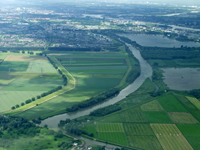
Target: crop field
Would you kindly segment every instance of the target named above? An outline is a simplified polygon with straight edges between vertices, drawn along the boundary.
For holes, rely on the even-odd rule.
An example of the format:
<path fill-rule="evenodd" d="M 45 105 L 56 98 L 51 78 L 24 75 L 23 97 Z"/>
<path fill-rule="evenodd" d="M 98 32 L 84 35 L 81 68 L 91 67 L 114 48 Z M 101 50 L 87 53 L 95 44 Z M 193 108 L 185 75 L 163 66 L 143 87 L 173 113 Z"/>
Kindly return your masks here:
<path fill-rule="evenodd" d="M 24 56 L 23 54 L 19 55 L 21 54 L 17 55 L 9 55 L 3 60 L 6 61 L 30 61 L 28 62 L 33 61 L 48 61 L 46 57 L 38 57 Z"/>
<path fill-rule="evenodd" d="M 147 119 L 149 123 L 173 123 L 172 120 L 171 120 L 166 112 L 155 112 L 152 111 L 148 112 L 144 112 L 145 116 Z"/>
<path fill-rule="evenodd" d="M 177 126 L 181 132 L 182 132 L 185 137 L 192 136 L 196 136 L 194 137 L 199 136 L 200 138 L 200 125 L 198 124 L 197 126 L 196 124 L 194 125 L 178 124 Z"/>
<path fill-rule="evenodd" d="M 124 123 L 124 128 L 127 135 L 128 136 L 130 136 L 141 135 L 139 136 L 144 135 L 154 135 L 154 133 L 149 124 L 138 124 L 128 123 Z"/>
<path fill-rule="evenodd" d="M 122 123 L 98 123 L 97 126 L 97 132 L 124 132 L 123 126 Z"/>
<path fill-rule="evenodd" d="M 120 115 L 122 119 L 122 122 L 147 122 L 147 121 L 142 111 L 141 111 L 139 107 L 134 108 L 133 110 L 133 108 L 120 112 Z"/>
<path fill-rule="evenodd" d="M 187 124 L 197 124 L 198 122 L 190 113 L 182 112 L 170 112 L 168 113 L 170 117 L 173 121 L 173 122 L 179 124 L 177 123 L 182 124 L 184 124 L 182 123 Z"/>
<path fill-rule="evenodd" d="M 136 147 L 144 149 L 158 150 L 162 150 L 162 148 L 159 142 L 155 136 L 128 136 L 128 141 L 129 139 L 130 146 Z"/>
<path fill-rule="evenodd" d="M 57 72 L 53 66 L 47 61 L 42 61 L 44 62 L 40 61 L 31 61 L 26 72 L 37 73 L 42 73 L 40 72 L 45 73 L 57 73 Z"/>
<path fill-rule="evenodd" d="M 194 109 L 198 109 L 183 95 L 179 95 L 177 94 L 175 95 L 176 97 L 183 105 L 189 109 L 196 110 Z"/>
<path fill-rule="evenodd" d="M 129 145 L 125 134 L 124 132 L 118 132 L 120 133 L 114 132 L 98 132 L 98 138 L 106 142 L 116 143 L 122 145 L 128 146 Z"/>
<path fill-rule="evenodd" d="M 164 111 L 162 107 L 158 101 L 156 100 L 149 102 L 140 106 L 142 111 Z"/>
<path fill-rule="evenodd" d="M 197 99 L 196 98 L 187 96 L 187 98 L 195 107 L 196 105 L 196 108 L 200 110 L 200 101 Z"/>
<path fill-rule="evenodd" d="M 4 62 L 0 64 L 0 71 L 2 71 L 9 72 L 9 68 L 10 70 L 10 72 L 24 72 L 27 70 L 29 63 L 30 62 L 22 61 L 4 61 Z"/>
<path fill-rule="evenodd" d="M 42 78 L 40 79 L 17 79 L 12 82 L 2 90 L 5 91 L 48 91 L 57 87 L 58 86 L 63 84 L 63 83 L 62 79 L 53 80 L 49 79 Z"/>
<path fill-rule="evenodd" d="M 36 96 L 41 94 L 45 91 L 0 91 L 1 98 L 0 99 L 0 112 L 5 111 L 11 109 L 11 107 L 16 105 L 18 104 L 20 105 L 23 101 L 24 103 L 27 99 L 31 99 L 32 97 L 36 97 Z"/>
<path fill-rule="evenodd" d="M 172 94 L 168 94 L 168 95 L 163 96 L 157 99 L 158 101 L 166 111 L 177 112 L 185 112 L 187 111 L 179 102 Z"/>
<path fill-rule="evenodd" d="M 185 138 L 180 131 L 176 126 L 177 125 L 169 124 L 151 124 L 151 126 L 155 134 L 158 139 L 164 150 L 179 150 L 177 149 L 186 150 L 191 150 L 193 149 L 186 139 Z"/>
<path fill-rule="evenodd" d="M 121 119 L 119 113 L 115 113 L 117 114 L 113 114 L 102 118 L 97 121 L 100 123 L 121 123 Z"/>

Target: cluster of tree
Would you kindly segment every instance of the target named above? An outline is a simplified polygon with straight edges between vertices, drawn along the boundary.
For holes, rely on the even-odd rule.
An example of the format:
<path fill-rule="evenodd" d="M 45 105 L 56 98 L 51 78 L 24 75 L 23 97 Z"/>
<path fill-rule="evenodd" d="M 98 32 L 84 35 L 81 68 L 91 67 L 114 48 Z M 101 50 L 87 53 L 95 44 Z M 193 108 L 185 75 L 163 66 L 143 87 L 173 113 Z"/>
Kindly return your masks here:
<path fill-rule="evenodd" d="M 42 93 L 42 94 L 37 96 L 37 99 L 40 99 L 42 97 L 44 97 L 57 91 L 63 88 L 61 87 L 63 86 L 58 86 L 58 87 L 47 92 Z M 21 106 L 25 106 L 23 105 L 28 104 L 36 100 L 36 98 L 33 97 L 32 99 L 29 99 L 24 102 L 26 103 L 22 102 L 21 105 Z M 18 104 L 16 105 L 11 107 L 12 110 L 13 108 L 13 110 L 20 107 Z"/>
<path fill-rule="evenodd" d="M 59 121 L 58 127 L 64 127 L 64 125 L 71 122 L 71 120 L 69 119 L 65 119 L 67 120 L 60 120 L 60 123 Z"/>
<path fill-rule="evenodd" d="M 78 48 L 64 47 L 49 47 L 48 50 L 53 51 L 101 51 L 101 48 Z"/>
<path fill-rule="evenodd" d="M 52 65 L 53 65 L 56 70 L 58 69 L 57 65 L 55 64 L 53 60 L 51 60 L 47 55 L 47 58 Z"/>
<path fill-rule="evenodd" d="M 199 58 L 200 56 L 200 48 L 189 47 L 185 47 L 181 46 L 180 48 L 167 48 L 151 47 L 141 47 L 141 55 L 142 55 L 144 59 L 161 59 L 165 60 L 178 59 L 186 59 Z"/>
<path fill-rule="evenodd" d="M 10 138 L 14 138 L 19 136 L 20 135 L 29 135 L 34 136 L 35 134 L 40 132 L 40 129 L 37 127 L 36 127 L 34 123 L 30 122 L 26 119 L 18 117 L 6 116 L 0 116 L 0 129 L 1 133 L 0 137 L 5 139 Z"/>
<path fill-rule="evenodd" d="M 115 88 L 111 89 L 105 92 L 100 94 L 95 97 L 93 97 L 87 100 L 81 102 L 70 107 L 71 108 L 66 108 L 66 111 L 69 112 L 73 112 L 78 110 L 84 108 L 97 104 L 104 101 L 109 98 L 119 93 L 119 89 Z"/>
<path fill-rule="evenodd" d="M 197 98 L 198 100 L 200 97 L 200 89 L 194 89 L 190 91 L 189 90 L 189 94 L 190 94 Z"/>
<path fill-rule="evenodd" d="M 67 85 L 67 78 L 65 74 L 63 74 L 63 72 L 59 69 L 58 68 L 58 72 L 62 75 L 64 87 L 65 86 Z"/>
<path fill-rule="evenodd" d="M 75 142 L 73 140 L 69 140 L 67 141 L 59 142 L 57 145 L 57 147 L 64 150 L 65 149 L 70 149 L 68 148 L 72 147 L 72 143 Z"/>
<path fill-rule="evenodd" d="M 109 106 L 102 108 L 98 108 L 100 109 L 94 110 L 92 113 L 91 111 L 89 115 L 92 116 L 104 116 L 114 112 L 118 111 L 122 109 L 120 106 L 116 105 L 109 105 Z"/>
<path fill-rule="evenodd" d="M 80 136 L 82 132 L 78 126 L 77 127 L 74 123 L 70 123 L 66 125 L 65 128 L 65 129 L 68 133 Z"/>
<path fill-rule="evenodd" d="M 88 136 L 93 137 L 95 135 L 92 133 L 88 133 L 87 131 L 83 130 L 81 130 L 81 133 Z"/>

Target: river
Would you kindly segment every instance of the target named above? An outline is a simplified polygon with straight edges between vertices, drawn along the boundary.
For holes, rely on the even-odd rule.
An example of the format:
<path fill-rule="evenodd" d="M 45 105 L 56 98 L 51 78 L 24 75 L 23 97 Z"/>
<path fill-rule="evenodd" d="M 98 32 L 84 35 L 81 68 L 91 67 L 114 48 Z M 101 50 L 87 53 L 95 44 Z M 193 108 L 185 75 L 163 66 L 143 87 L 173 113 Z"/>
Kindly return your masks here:
<path fill-rule="evenodd" d="M 153 73 L 152 68 L 147 61 L 143 59 L 140 53 L 140 51 L 133 47 L 129 44 L 126 44 L 132 52 L 135 57 L 139 60 L 140 67 L 141 69 L 141 73 L 139 77 L 131 84 L 122 90 L 120 92 L 116 97 L 114 97 L 107 101 L 98 105 L 93 106 L 85 109 L 80 110 L 76 112 L 68 113 L 63 114 L 54 116 L 46 119 L 41 122 L 41 125 L 48 125 L 49 128 L 56 130 L 58 129 L 58 124 L 60 120 L 65 120 L 66 118 L 70 119 L 74 119 L 82 116 L 89 115 L 90 113 L 90 112 L 103 107 L 114 104 L 125 98 L 130 94 L 137 90 L 143 83 L 147 78 L 151 78 L 152 74 Z"/>

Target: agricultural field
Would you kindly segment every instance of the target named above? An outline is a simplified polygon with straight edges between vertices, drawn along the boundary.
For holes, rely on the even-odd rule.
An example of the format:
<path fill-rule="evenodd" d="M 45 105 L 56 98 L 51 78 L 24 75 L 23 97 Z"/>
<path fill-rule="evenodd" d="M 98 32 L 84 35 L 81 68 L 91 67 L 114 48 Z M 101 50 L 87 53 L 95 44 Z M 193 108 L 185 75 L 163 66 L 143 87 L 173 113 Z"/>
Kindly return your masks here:
<path fill-rule="evenodd" d="M 98 123 L 97 126 L 97 132 L 124 132 L 123 125 L 120 123 Z"/>
<path fill-rule="evenodd" d="M 200 110 L 200 101 L 197 99 L 196 98 L 187 96 L 186 98 L 198 109 Z"/>
<path fill-rule="evenodd" d="M 155 134 L 158 139 L 164 150 L 179 150 L 177 149 L 185 150 L 193 150 L 192 146 L 191 146 L 185 138 L 180 131 L 176 126 L 177 125 L 169 124 L 150 124 Z"/>
<path fill-rule="evenodd" d="M 164 109 L 165 111 L 176 112 L 185 112 L 187 111 L 179 102 L 172 94 L 170 94 L 160 97 L 157 99 L 158 101 Z"/>
<path fill-rule="evenodd" d="M 190 113 L 182 112 L 170 112 L 168 113 L 170 117 L 173 121 L 174 123 L 181 124 L 198 124 L 199 123 Z"/>
<path fill-rule="evenodd" d="M 170 94 L 167 93 L 161 96 L 156 97 L 148 101 L 141 104 L 137 104 L 136 106 L 132 106 L 127 109 L 124 109 L 109 115 L 100 117 L 99 119 L 98 117 L 93 121 L 97 124 L 93 126 L 91 130 L 96 129 L 97 134 L 96 138 L 105 142 L 108 142 L 126 146 L 136 149 L 142 149 L 149 150 L 147 149 L 164 150 L 174 150 L 181 149 L 186 150 L 199 149 L 200 131 L 200 127 L 199 123 L 196 119 L 196 117 L 191 114 L 189 110 L 198 110 L 184 95 L 180 95 L 172 93 Z M 128 145 L 125 141 L 120 141 L 119 134 L 125 133 L 125 137 L 121 135 L 124 139 L 128 141 Z M 173 112 L 164 110 L 165 109 L 169 110 L 169 106 L 171 103 L 172 107 L 170 110 L 177 110 Z M 164 105 L 162 104 L 168 100 L 167 104 Z M 87 128 L 87 123 L 85 127 Z M 188 104 L 188 106 L 184 104 Z"/>
<path fill-rule="evenodd" d="M 36 99 L 36 96 L 40 95 L 45 92 L 52 90 L 61 85 L 63 85 L 63 80 L 54 67 L 50 64 L 46 58 L 47 57 L 38 57 L 30 56 L 26 54 L 22 54 L 6 53 L 7 54 L 4 58 L 4 60 L 0 65 L 0 98 L 1 96 L 0 104 L 1 102 L 0 108 L 0 112 L 6 111 L 11 109 L 11 107 L 18 105 L 19 105 L 20 107 L 21 103 L 25 103 L 26 100 L 34 98 Z M 47 67 L 45 68 L 51 71 L 46 71 L 41 73 L 41 71 L 36 72 L 31 72 L 29 67 L 31 63 L 36 64 L 37 68 L 39 68 L 42 66 Z M 1 55 L 0 53 L 1 58 L 3 58 Z"/>
<path fill-rule="evenodd" d="M 145 111 L 144 113 L 146 118 L 147 118 L 148 122 L 151 123 L 173 123 L 172 120 L 171 120 L 166 112 L 160 112 L 154 111 L 156 112 L 151 111 L 149 112 Z"/>
<path fill-rule="evenodd" d="M 122 122 L 147 122 L 145 115 L 143 113 L 139 107 L 135 107 L 137 108 L 133 108 L 120 112 L 120 117 L 121 115 Z"/>
<path fill-rule="evenodd" d="M 18 115 L 29 119 L 37 116 L 38 115 L 42 116 L 46 116 L 46 114 L 52 114 L 53 111 L 64 111 L 67 107 L 71 107 L 75 103 L 83 101 L 90 98 L 90 97 L 95 96 L 111 88 L 115 87 L 119 85 L 125 74 L 127 70 L 128 66 L 126 63 L 126 58 L 127 56 L 123 53 L 98 53 L 76 52 L 69 52 L 62 55 L 50 55 L 50 57 L 56 61 L 56 62 L 64 67 L 75 79 L 75 88 L 72 90 L 62 94 L 38 106 L 26 111 L 29 115 L 26 113 L 22 113 Z"/>
<path fill-rule="evenodd" d="M 177 125 L 177 126 L 179 129 L 181 131 L 188 141 L 192 146 L 195 150 L 198 150 L 200 146 L 200 141 L 199 143 L 200 137 L 200 125 L 185 125 L 179 124 L 181 125 Z"/>
<path fill-rule="evenodd" d="M 164 111 L 162 107 L 158 101 L 157 100 L 153 100 L 155 101 L 152 101 L 148 103 L 144 104 L 140 106 L 142 111 Z"/>

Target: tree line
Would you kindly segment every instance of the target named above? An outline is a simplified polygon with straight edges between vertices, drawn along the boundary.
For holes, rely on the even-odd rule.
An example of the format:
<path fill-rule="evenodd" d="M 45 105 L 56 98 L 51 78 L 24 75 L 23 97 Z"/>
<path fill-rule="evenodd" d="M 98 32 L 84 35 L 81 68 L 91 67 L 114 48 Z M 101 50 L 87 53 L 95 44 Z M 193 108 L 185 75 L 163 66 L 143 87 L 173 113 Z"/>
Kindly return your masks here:
<path fill-rule="evenodd" d="M 87 100 L 83 101 L 68 108 L 66 108 L 66 111 L 69 112 L 73 112 L 83 108 L 88 108 L 86 107 L 92 106 L 96 104 L 100 103 L 113 96 L 114 96 L 119 93 L 119 89 L 117 88 L 113 88 L 109 90 L 100 94 L 95 97 L 93 97 Z"/>

